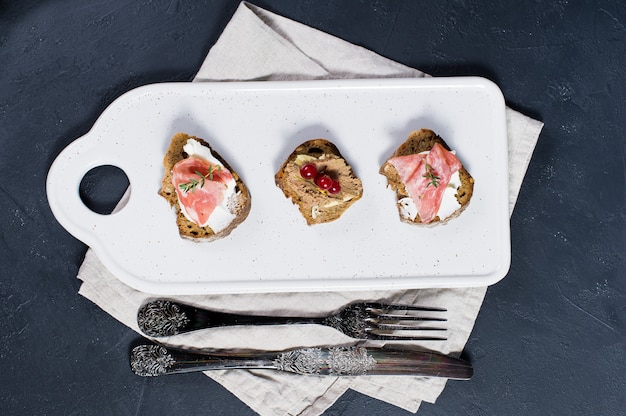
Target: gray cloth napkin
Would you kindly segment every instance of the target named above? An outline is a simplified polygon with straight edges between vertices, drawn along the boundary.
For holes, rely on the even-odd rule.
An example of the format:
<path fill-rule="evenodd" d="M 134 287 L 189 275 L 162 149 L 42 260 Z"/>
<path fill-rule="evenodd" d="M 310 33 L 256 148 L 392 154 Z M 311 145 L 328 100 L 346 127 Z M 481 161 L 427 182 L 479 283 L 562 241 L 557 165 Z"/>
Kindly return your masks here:
<path fill-rule="evenodd" d="M 424 73 L 389 60 L 372 52 L 250 4 L 242 2 L 217 42 L 210 50 L 194 81 L 267 80 L 396 77 L 424 77 Z M 230 370 L 205 373 L 229 390 L 260 415 L 320 415 L 349 388 L 416 413 L 423 399 L 433 404 L 445 386 L 446 379 L 419 377 L 307 377 L 264 370 Z M 448 307 L 448 340 L 444 342 L 425 341 L 411 343 L 416 348 L 423 348 L 459 356 L 468 339 L 486 292 L 486 287 L 476 288 L 411 290 L 398 292 L 299 293 L 177 296 L 180 301 L 227 311 L 246 312 L 262 311 L 279 314 L 317 314 L 330 312 L 354 300 L 384 300 L 410 304 Z M 300 347 L 351 343 L 350 339 L 329 328 L 308 325 L 302 326 L 223 328 L 170 337 L 159 341 L 170 346 L 280 350 Z M 136 321 L 137 309 L 153 296 L 128 287 L 112 275 L 89 248 L 77 277 L 83 281 L 79 293 L 132 329 L 139 332 Z M 510 164 L 510 208 L 512 212 L 523 178 L 542 127 L 542 123 L 506 108 Z"/>

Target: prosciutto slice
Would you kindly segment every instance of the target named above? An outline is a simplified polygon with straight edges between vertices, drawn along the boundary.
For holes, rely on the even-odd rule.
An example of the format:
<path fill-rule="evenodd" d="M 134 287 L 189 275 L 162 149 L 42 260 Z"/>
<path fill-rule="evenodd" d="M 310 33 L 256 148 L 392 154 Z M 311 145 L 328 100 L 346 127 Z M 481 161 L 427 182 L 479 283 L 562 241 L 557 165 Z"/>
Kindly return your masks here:
<path fill-rule="evenodd" d="M 177 162 L 173 169 L 172 182 L 175 187 L 180 204 L 182 205 L 190 220 L 200 226 L 206 226 L 211 215 L 217 206 L 221 205 L 224 199 L 224 193 L 227 189 L 227 183 L 232 179 L 232 175 L 225 167 L 213 164 L 204 159 L 192 156 Z M 187 183 L 195 179 L 200 183 L 192 189 L 187 191 L 181 189 L 180 185 Z M 200 175 L 204 175 L 205 177 L 203 182 Z"/>
<path fill-rule="evenodd" d="M 455 155 L 437 142 L 429 152 L 396 157 L 389 160 L 396 170 L 406 189 L 409 196 L 415 204 L 420 220 L 424 223 L 430 223 L 437 216 L 445 190 L 450 181 L 451 176 L 463 166 Z M 432 179 L 435 175 L 439 179 Z"/>

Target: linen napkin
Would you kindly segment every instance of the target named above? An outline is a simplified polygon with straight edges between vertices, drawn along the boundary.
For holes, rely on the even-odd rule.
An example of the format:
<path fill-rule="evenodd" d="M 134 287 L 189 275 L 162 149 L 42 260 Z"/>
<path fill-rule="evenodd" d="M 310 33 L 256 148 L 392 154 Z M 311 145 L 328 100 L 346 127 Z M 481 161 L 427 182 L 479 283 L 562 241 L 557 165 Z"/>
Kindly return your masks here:
<path fill-rule="evenodd" d="M 332 36 L 275 14 L 243 1 L 211 50 L 193 81 L 276 80 L 394 77 L 422 77 L 427 75 Z M 348 388 L 416 413 L 422 401 L 434 403 L 447 383 L 445 379 L 421 377 L 307 377 L 265 370 L 229 370 L 204 373 L 230 391 L 260 415 L 319 415 L 332 405 Z M 228 311 L 245 312 L 261 311 L 279 314 L 325 314 L 355 300 L 383 300 L 418 305 L 442 306 L 447 308 L 448 341 L 411 342 L 412 347 L 438 351 L 444 354 L 459 355 L 468 339 L 486 292 L 486 287 L 474 288 L 433 289 L 367 292 L 298 293 L 178 296 L 174 298 L 187 303 Z M 278 351 L 298 347 L 340 344 L 346 344 L 354 341 L 329 328 L 307 325 L 270 327 L 222 328 L 185 334 L 158 340 L 166 345 L 203 348 L 252 348 Z M 136 314 L 139 307 L 154 296 L 129 288 L 109 272 L 89 248 L 77 277 L 83 281 L 79 293 L 127 326 L 138 332 Z M 506 112 L 509 144 L 510 208 L 512 212 L 525 173 L 543 124 L 508 108 Z"/>

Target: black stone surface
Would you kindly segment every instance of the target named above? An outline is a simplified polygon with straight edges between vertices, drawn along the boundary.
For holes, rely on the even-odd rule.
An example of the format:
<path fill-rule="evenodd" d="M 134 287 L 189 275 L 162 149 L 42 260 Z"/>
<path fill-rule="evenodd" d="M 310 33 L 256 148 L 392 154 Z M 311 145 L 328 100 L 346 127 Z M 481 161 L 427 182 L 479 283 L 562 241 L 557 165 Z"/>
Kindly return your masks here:
<path fill-rule="evenodd" d="M 479 75 L 495 81 L 503 91 L 509 105 L 545 123 L 511 221 L 513 254 L 509 276 L 490 288 L 465 352 L 476 367 L 472 381 L 450 382 L 436 404 L 423 404 L 419 415 L 626 415 L 626 213 L 626 110 L 626 9 L 621 1 L 419 1 L 258 1 L 258 5 L 435 75 Z M 133 375 L 128 369 L 128 350 L 137 335 L 76 293 L 80 285 L 75 276 L 87 248 L 59 226 L 50 212 L 45 193 L 45 178 L 51 162 L 66 145 L 87 132 L 108 103 L 134 87 L 157 82 L 190 80 L 237 7 L 238 1 L 122 0 L 4 1 L 0 1 L 0 207 L 2 215 L 0 249 L 0 414 L 13 415 L 160 415 L 165 414 L 250 415 L 255 414 L 224 388 L 200 374 L 146 380 Z M 409 415 L 406 411 L 350 391 L 324 415 Z M 124 177 L 104 186 L 105 199 L 92 198 L 100 205 L 125 186 Z M 97 177 L 84 192 L 87 199 L 99 187 Z"/>

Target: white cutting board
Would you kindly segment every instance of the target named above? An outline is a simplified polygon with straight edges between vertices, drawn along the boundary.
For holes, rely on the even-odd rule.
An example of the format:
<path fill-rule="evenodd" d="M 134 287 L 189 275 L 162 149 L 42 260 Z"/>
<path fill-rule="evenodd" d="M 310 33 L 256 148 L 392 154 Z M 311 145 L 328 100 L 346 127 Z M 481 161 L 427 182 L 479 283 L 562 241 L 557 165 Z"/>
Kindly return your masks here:
<path fill-rule="evenodd" d="M 510 236 L 508 202 L 508 157 L 504 99 L 496 84 L 478 77 L 303 81 L 289 82 L 167 83 L 144 86 L 128 92 L 110 105 L 87 134 L 76 140 L 60 153 L 48 173 L 47 192 L 51 209 L 63 228 L 92 248 L 105 266 L 125 283 L 141 291 L 162 295 L 261 292 L 354 290 L 481 286 L 493 284 L 505 277 L 510 265 Z M 174 214 L 166 201 L 157 195 L 163 173 L 162 159 L 173 135 L 180 131 L 205 139 L 233 166 L 248 186 L 252 195 L 252 208 L 247 220 L 223 240 L 199 244 L 179 238 Z M 475 179 L 474 195 L 467 210 L 444 226 L 418 227 L 399 222 L 394 193 L 386 187 L 386 179 L 378 173 L 379 167 L 408 136 L 411 131 L 428 127 L 444 138 Z M 335 143 L 363 182 L 364 194 L 338 221 L 308 227 L 296 208 L 274 184 L 274 175 L 286 157 L 302 142 L 320 136 Z M 82 178 L 92 168 L 104 165 L 118 166 L 130 180 L 130 196 L 121 211 L 110 215 L 95 214 L 82 203 L 78 191 Z"/>

